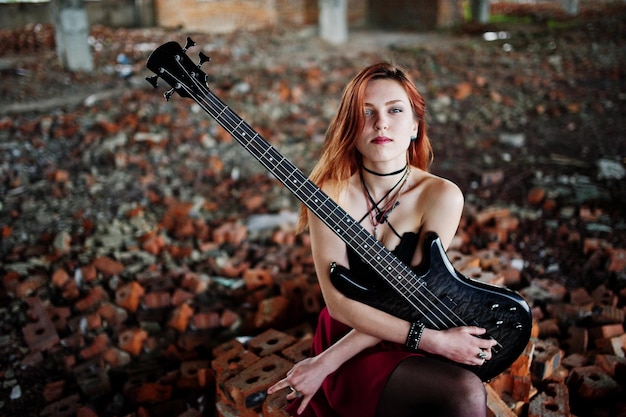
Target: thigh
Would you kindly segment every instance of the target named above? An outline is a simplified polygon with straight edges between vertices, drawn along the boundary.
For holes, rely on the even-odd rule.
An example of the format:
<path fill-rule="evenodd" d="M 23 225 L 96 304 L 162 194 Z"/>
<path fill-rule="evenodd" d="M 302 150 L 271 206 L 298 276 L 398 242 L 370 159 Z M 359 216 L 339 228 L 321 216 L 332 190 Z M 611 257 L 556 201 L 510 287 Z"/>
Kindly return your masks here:
<path fill-rule="evenodd" d="M 398 417 L 423 415 L 430 416 L 480 416 L 486 414 L 486 397 L 483 383 L 473 372 L 445 361 L 430 357 L 412 357 L 401 362 L 390 376 L 379 402 L 377 409 L 377 417 L 392 416 Z"/>

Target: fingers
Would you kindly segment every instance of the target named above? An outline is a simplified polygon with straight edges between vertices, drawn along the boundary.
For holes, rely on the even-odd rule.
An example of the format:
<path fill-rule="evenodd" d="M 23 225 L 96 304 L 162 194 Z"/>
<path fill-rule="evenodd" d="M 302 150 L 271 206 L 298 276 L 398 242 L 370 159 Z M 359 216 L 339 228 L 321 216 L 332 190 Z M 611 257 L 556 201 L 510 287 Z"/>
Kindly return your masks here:
<path fill-rule="evenodd" d="M 289 383 L 287 382 L 287 378 L 284 378 L 279 381 L 272 386 L 267 390 L 268 394 L 271 394 L 287 387 L 289 387 Z"/>

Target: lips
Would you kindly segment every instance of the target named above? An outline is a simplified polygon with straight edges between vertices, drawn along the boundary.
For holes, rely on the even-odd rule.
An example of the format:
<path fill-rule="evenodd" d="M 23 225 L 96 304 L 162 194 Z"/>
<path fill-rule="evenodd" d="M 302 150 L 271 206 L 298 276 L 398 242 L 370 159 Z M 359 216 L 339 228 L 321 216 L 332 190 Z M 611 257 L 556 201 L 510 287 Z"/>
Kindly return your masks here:
<path fill-rule="evenodd" d="M 387 143 L 392 141 L 390 138 L 382 136 L 378 136 L 372 140 L 372 143 L 379 144 Z"/>

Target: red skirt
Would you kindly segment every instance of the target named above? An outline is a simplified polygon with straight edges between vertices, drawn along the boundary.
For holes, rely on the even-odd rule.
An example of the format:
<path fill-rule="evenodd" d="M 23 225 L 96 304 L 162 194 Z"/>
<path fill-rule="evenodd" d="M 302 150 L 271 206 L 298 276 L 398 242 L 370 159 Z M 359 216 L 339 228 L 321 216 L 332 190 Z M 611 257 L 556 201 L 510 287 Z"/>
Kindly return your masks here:
<path fill-rule="evenodd" d="M 312 417 L 375 417 L 378 402 L 389 377 L 399 363 L 408 357 L 421 355 L 404 351 L 401 345 L 389 342 L 382 342 L 361 352 L 346 362 L 336 371 L 328 376 L 301 416 Z M 312 345 L 312 356 L 319 354 L 350 331 L 349 327 L 329 316 L 328 310 L 324 307 L 320 313 Z M 295 400 L 288 406 L 287 411 L 293 416 L 297 416 L 296 411 L 301 401 Z"/>

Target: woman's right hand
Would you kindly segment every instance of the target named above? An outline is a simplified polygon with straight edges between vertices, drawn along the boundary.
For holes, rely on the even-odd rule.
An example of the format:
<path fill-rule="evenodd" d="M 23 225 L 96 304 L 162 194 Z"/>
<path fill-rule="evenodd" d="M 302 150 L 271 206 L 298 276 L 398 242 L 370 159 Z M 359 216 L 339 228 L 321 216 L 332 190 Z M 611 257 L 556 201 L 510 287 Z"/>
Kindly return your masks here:
<path fill-rule="evenodd" d="M 491 348 L 497 344 L 497 340 L 479 337 L 486 333 L 486 329 L 474 326 L 464 326 L 440 330 L 425 329 L 420 345 L 420 349 L 424 351 L 442 356 L 460 364 L 475 365 L 481 365 L 492 357 Z"/>
<path fill-rule="evenodd" d="M 285 388 L 291 389 L 287 394 L 287 399 L 292 400 L 296 398 L 301 398 L 301 403 L 297 411 L 298 415 L 302 413 L 321 386 L 324 380 L 332 371 L 328 370 L 319 356 L 305 359 L 295 364 L 285 377 L 268 389 L 268 395 Z"/>

